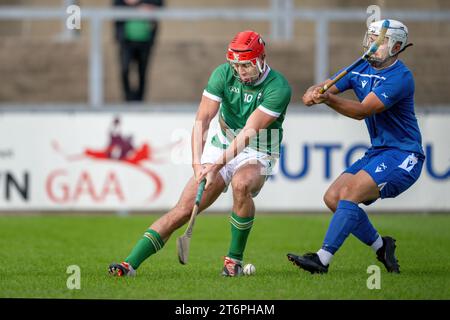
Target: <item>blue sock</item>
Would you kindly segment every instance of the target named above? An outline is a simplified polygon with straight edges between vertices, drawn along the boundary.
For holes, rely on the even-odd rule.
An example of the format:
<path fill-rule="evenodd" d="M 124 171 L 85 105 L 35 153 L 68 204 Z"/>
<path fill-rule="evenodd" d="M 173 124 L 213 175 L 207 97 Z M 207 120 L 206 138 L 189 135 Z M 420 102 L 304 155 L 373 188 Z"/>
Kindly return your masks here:
<path fill-rule="evenodd" d="M 352 232 L 353 235 L 361 241 L 366 244 L 370 246 L 371 245 L 376 241 L 379 235 L 377 231 L 373 226 L 364 210 L 362 208 L 358 207 L 359 211 L 359 222 L 356 228 Z"/>
<path fill-rule="evenodd" d="M 337 209 L 334 214 L 328 228 L 323 244 L 322 249 L 323 249 L 333 254 L 338 250 L 348 236 L 355 230 L 358 225 L 359 221 L 359 208 L 357 204 L 353 202 L 345 200 L 340 200 L 338 203 Z"/>

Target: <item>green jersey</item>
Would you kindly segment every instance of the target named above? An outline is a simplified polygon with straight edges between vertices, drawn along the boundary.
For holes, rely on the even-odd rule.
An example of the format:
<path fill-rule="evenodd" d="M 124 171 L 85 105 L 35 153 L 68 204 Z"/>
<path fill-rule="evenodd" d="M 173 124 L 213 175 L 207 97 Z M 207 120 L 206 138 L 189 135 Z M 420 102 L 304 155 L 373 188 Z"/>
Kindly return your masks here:
<path fill-rule="evenodd" d="M 288 82 L 283 75 L 267 67 L 263 76 L 253 85 L 245 85 L 236 78 L 229 62 L 219 66 L 213 71 L 203 94 L 208 97 L 221 103 L 219 115 L 227 127 L 227 131 L 225 135 L 230 140 L 238 134 L 239 130 L 244 127 L 248 119 L 253 112 L 257 108 L 266 113 L 277 118 L 267 129 L 262 131 L 250 141 L 249 147 L 262 152 L 275 155 L 279 154 L 279 149 L 283 134 L 282 124 L 284 120 L 286 111 L 291 98 L 291 88 Z M 213 139 L 213 142 L 216 146 L 218 141 Z"/>
<path fill-rule="evenodd" d="M 149 41 L 151 37 L 151 33 L 153 26 L 149 21 L 131 20 L 130 21 L 126 21 L 124 25 L 125 34 L 125 38 L 130 41 L 143 42 Z"/>

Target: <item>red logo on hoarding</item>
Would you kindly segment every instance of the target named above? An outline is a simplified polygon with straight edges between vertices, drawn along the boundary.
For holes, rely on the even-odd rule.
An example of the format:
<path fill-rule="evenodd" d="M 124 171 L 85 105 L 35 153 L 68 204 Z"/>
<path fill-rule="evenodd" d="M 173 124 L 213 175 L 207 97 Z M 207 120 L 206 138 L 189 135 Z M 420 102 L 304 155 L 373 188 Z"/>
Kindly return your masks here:
<path fill-rule="evenodd" d="M 49 197 L 54 203 L 63 204 L 72 201 L 76 202 L 84 195 L 88 195 L 94 202 L 99 203 L 105 200 L 107 196 L 112 195 L 116 197 L 121 202 L 125 201 L 125 197 L 116 173 L 112 171 L 109 171 L 103 182 L 101 189 L 96 190 L 95 185 L 90 173 L 85 170 L 81 172 L 74 186 L 67 182 L 67 176 L 70 174 L 64 169 L 59 169 L 51 172 L 46 181 L 46 189 Z M 59 186 L 58 193 L 55 189 L 55 183 Z"/>
<path fill-rule="evenodd" d="M 76 154 L 67 154 L 56 140 L 52 141 L 52 146 L 54 150 L 60 154 L 68 161 L 77 161 L 85 159 L 90 159 L 96 161 L 106 161 L 129 166 L 139 171 L 152 180 L 155 189 L 148 198 L 148 201 L 153 201 L 158 198 L 163 188 L 163 184 L 159 175 L 155 171 L 143 165 L 145 162 L 162 163 L 161 159 L 156 159 L 156 154 L 161 152 L 169 150 L 182 141 L 177 142 L 158 149 L 152 148 L 147 141 L 136 147 L 133 142 L 133 136 L 126 136 L 122 135 L 120 127 L 121 123 L 120 118 L 116 117 L 113 121 L 109 134 L 109 141 L 107 146 L 102 149 L 97 149 L 85 148 L 83 152 Z M 102 187 L 96 189 L 94 182 L 88 170 L 83 170 L 78 177 L 75 185 L 70 185 L 63 180 L 68 174 L 67 170 L 63 169 L 58 169 L 51 172 L 47 178 L 46 185 L 47 194 L 52 201 L 58 203 L 66 203 L 71 200 L 77 202 L 82 194 L 88 194 L 94 202 L 102 202 L 109 195 L 113 195 L 122 203 L 125 199 L 121 184 L 115 171 L 109 171 L 104 179 Z M 60 188 L 58 196 L 54 191 L 54 187 L 57 182 Z"/>

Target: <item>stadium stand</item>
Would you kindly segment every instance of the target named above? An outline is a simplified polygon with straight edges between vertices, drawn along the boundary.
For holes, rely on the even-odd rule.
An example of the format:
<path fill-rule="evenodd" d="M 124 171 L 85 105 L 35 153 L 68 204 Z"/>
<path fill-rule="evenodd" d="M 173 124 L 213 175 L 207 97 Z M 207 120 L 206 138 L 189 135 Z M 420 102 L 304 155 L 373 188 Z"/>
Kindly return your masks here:
<path fill-rule="evenodd" d="M 88 94 L 89 24 L 83 22 L 80 35 L 71 41 L 65 41 L 60 37 L 63 27 L 63 21 L 0 21 L 0 80 L 3 84 L 0 88 L 0 103 L 86 103 Z M 224 60 L 223 51 L 230 35 L 244 28 L 252 28 L 269 38 L 270 22 L 240 21 L 204 21 L 199 22 L 163 21 L 151 68 L 149 102 L 197 102 L 212 67 Z M 447 54 L 450 50 L 450 22 L 406 22 L 410 29 L 410 41 L 416 44 L 403 57 L 414 73 L 421 76 L 416 78 L 416 103 L 421 106 L 450 105 L 450 90 L 441 90 L 448 85 L 450 80 L 443 65 L 447 64 Z M 269 41 L 270 65 L 284 73 L 292 84 L 295 102 L 299 102 L 300 94 L 314 82 L 315 28 L 314 23 L 296 20 L 294 30 L 294 38 L 289 41 Z M 365 23 L 357 21 L 341 23 L 335 22 L 330 24 L 330 74 L 348 64 L 361 53 L 361 43 L 365 28 Z M 105 99 L 108 104 L 121 102 L 116 44 L 113 37 L 112 23 L 105 23 L 103 37 L 105 81 Z M 378 4 L 383 9 L 397 9 L 404 5 L 404 1 L 374 1 L 338 0 L 328 1 L 296 0 L 295 7 L 316 9 L 357 8 L 364 10 L 369 4 Z M 218 0 L 213 2 L 204 0 L 167 0 L 167 7 L 241 7 L 241 0 Z M 409 1 L 409 10 L 433 10 L 450 9 L 450 3 L 444 0 L 420 1 Z M 16 1 L 0 0 L 0 5 L 43 6 L 60 7 L 63 0 L 38 0 Z M 110 7 L 110 0 L 80 0 L 80 6 Z M 268 8 L 270 1 L 246 1 L 246 7 Z"/>

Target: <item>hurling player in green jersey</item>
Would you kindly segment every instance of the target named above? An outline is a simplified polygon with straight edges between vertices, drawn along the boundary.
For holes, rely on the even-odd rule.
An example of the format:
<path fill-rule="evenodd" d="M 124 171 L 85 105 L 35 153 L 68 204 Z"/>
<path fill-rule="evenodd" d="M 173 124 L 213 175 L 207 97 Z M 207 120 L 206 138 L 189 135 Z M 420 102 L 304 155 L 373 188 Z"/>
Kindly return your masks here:
<path fill-rule="evenodd" d="M 193 176 L 187 183 L 175 207 L 161 217 L 149 227 L 128 256 L 123 262 L 110 264 L 109 271 L 112 275 L 123 276 L 133 276 L 142 262 L 163 247 L 173 232 L 189 221 L 199 183 L 206 178 L 206 184 L 199 211 L 205 210 L 219 197 L 222 192 L 226 192 L 230 184 L 233 191 L 233 203 L 230 217 L 231 229 L 231 240 L 229 251 L 225 257 L 222 275 L 231 277 L 242 275 L 243 256 L 248 237 L 253 224 L 255 209 L 253 199 L 260 191 L 269 175 L 273 173 L 273 168 L 279 156 L 279 148 L 282 137 L 282 125 L 291 96 L 291 88 L 284 76 L 269 67 L 266 62 L 265 43 L 259 34 L 253 31 L 244 31 L 238 33 L 229 44 L 227 54 L 227 63 L 220 65 L 213 71 L 205 88 L 197 113 L 191 139 Z M 208 134 L 211 138 L 206 140 L 211 122 L 219 112 L 217 130 Z"/>

